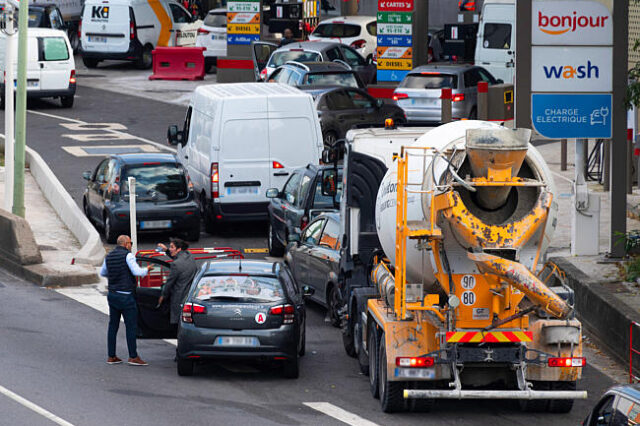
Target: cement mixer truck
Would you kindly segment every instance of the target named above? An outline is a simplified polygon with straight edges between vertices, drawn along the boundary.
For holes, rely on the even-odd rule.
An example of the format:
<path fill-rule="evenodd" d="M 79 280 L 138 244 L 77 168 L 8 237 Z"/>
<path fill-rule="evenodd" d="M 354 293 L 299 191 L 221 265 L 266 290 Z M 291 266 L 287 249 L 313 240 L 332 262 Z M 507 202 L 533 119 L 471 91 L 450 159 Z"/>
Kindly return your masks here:
<path fill-rule="evenodd" d="M 530 129 L 511 130 L 490 122 L 460 121 L 428 129 L 362 129 L 349 131 L 346 144 L 341 203 L 342 235 L 341 277 L 343 342 L 348 354 L 357 358 L 362 372 L 368 374 L 372 396 L 379 399 L 384 413 L 407 410 L 428 411 L 437 399 L 517 399 L 525 411 L 570 412 L 574 400 L 588 397 L 586 391 L 576 390 L 586 360 L 582 355 L 582 329 L 572 310 L 573 291 L 563 284 L 553 266 L 541 266 L 556 225 L 557 209 L 553 177 L 541 154 L 529 143 Z"/>

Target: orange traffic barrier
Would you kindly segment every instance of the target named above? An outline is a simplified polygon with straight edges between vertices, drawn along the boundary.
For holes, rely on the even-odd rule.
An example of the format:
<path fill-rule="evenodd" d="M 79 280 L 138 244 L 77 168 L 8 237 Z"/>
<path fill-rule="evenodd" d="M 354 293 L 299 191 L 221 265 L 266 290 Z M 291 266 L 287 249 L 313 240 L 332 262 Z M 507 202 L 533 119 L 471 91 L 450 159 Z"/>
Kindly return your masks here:
<path fill-rule="evenodd" d="M 201 47 L 157 47 L 152 51 L 153 59 L 153 74 L 148 78 L 151 80 L 161 79 L 168 80 L 199 80 L 203 79 L 205 74 L 204 58 L 203 51 L 207 48 Z"/>

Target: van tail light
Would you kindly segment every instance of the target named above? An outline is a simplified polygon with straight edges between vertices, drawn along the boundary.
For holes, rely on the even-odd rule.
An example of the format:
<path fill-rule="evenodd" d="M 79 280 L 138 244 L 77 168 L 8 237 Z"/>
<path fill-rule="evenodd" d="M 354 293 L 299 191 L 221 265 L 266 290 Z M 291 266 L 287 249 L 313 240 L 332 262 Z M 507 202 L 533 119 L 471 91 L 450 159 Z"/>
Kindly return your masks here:
<path fill-rule="evenodd" d="M 304 215 L 301 219 L 300 228 L 302 230 L 304 230 L 308 224 L 309 222 L 308 216 Z"/>
<path fill-rule="evenodd" d="M 219 196 L 219 169 L 217 161 L 216 163 L 211 163 L 211 197 L 214 198 L 218 198 Z"/>
<path fill-rule="evenodd" d="M 432 367 L 435 363 L 434 357 L 396 357 L 396 364 L 398 367 L 417 368 L 423 368 Z"/>
<path fill-rule="evenodd" d="M 192 323 L 193 321 L 192 314 L 206 314 L 206 307 L 198 304 L 190 303 L 184 303 L 182 310 L 182 321 L 188 323 Z"/>
<path fill-rule="evenodd" d="M 395 101 L 397 101 L 401 99 L 406 99 L 409 97 L 406 93 L 396 92 L 398 93 L 394 93 L 392 99 Z"/>
<path fill-rule="evenodd" d="M 210 31 L 200 28 L 197 30 L 198 35 L 199 34 L 203 35 L 207 35 L 211 32 Z"/>
<path fill-rule="evenodd" d="M 358 39 L 358 40 L 352 42 L 350 46 L 355 49 L 360 49 L 365 47 L 366 45 L 366 40 L 362 39 Z"/>
<path fill-rule="evenodd" d="M 452 102 L 457 102 L 464 101 L 465 97 L 466 96 L 462 93 L 458 93 L 460 94 L 454 94 L 452 100 Z"/>
<path fill-rule="evenodd" d="M 275 306 L 270 309 L 270 315 L 283 316 L 283 324 L 291 324 L 294 322 L 294 318 L 295 308 L 291 305 L 281 305 Z"/>
<path fill-rule="evenodd" d="M 582 367 L 586 366 L 586 358 L 582 357 L 560 357 L 556 358 L 548 358 L 548 367 Z"/>
<path fill-rule="evenodd" d="M 430 63 L 434 61 L 433 47 L 432 49 L 431 46 L 428 50 L 428 63 Z"/>
<path fill-rule="evenodd" d="M 282 169 L 285 167 L 282 164 L 277 161 L 273 161 L 272 163 L 272 167 L 275 169 Z"/>
<path fill-rule="evenodd" d="M 82 19 L 80 19 L 78 26 L 78 39 L 81 39 L 82 33 Z"/>
<path fill-rule="evenodd" d="M 133 40 L 136 38 L 136 34 L 135 23 L 132 21 L 130 21 L 130 39 Z"/>
<path fill-rule="evenodd" d="M 70 74 L 69 83 L 71 84 L 75 84 L 76 82 L 76 72 L 75 70 L 71 70 Z"/>

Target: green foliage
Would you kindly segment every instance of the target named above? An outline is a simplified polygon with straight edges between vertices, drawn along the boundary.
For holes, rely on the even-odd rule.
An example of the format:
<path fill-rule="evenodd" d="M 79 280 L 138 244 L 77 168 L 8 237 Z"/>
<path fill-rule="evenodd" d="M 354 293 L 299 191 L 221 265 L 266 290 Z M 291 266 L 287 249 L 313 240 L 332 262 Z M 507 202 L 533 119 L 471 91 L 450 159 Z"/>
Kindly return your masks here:
<path fill-rule="evenodd" d="M 640 276 L 640 256 L 636 256 L 629 262 L 625 266 L 625 281 L 635 282 Z"/>

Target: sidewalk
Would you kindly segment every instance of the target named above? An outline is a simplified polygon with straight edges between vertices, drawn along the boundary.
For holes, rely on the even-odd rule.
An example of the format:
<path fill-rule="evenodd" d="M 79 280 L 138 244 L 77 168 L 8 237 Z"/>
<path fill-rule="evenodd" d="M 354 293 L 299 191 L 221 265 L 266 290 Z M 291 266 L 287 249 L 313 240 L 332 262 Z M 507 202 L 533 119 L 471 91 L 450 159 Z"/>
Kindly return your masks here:
<path fill-rule="evenodd" d="M 38 273 L 42 275 L 42 282 L 54 285 L 78 285 L 96 282 L 98 278 L 94 267 L 89 265 L 71 264 L 73 258 L 81 246 L 75 237 L 67 228 L 43 195 L 39 187 L 27 169 L 25 175 L 25 200 L 26 212 L 25 217 L 31 228 L 42 257 L 43 263 L 37 266 Z M 4 203 L 4 167 L 0 167 L 0 202 Z"/>

